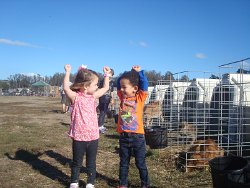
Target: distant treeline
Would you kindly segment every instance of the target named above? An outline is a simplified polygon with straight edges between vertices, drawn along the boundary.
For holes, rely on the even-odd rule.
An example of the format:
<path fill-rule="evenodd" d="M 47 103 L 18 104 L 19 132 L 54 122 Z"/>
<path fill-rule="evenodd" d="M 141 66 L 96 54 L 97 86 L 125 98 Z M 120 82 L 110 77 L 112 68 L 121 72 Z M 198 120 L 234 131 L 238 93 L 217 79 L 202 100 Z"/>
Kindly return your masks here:
<path fill-rule="evenodd" d="M 39 75 L 30 76 L 22 74 L 16 74 L 9 76 L 7 80 L 1 81 L 0 82 L 0 88 L 3 88 L 4 90 L 8 89 L 23 88 L 31 88 L 31 85 L 36 82 L 41 81 L 43 81 L 53 86 L 61 86 L 64 77 L 64 73 L 56 73 L 52 76 L 46 76 L 44 77 L 38 74 Z M 72 74 L 71 77 L 73 77 Z"/>
<path fill-rule="evenodd" d="M 43 81 L 51 85 L 52 86 L 61 86 L 64 78 L 64 73 L 56 73 L 52 76 L 44 76 L 46 77 L 39 75 L 29 76 L 22 74 L 16 74 L 9 76 L 7 80 L 4 80 L 0 81 L 0 86 L 3 90 L 19 88 L 31 88 L 32 84 L 39 81 Z M 190 81 L 188 75 L 183 74 L 181 78 L 174 78 L 174 75 L 169 71 L 168 71 L 164 74 L 159 73 L 161 72 L 157 72 L 154 70 L 150 70 L 152 71 L 145 71 L 145 73 L 148 78 L 149 82 L 149 86 L 153 86 L 156 85 L 158 80 L 172 81 L 176 80 L 183 81 Z M 237 69 L 237 73 L 241 73 L 248 74 L 250 73 L 250 71 L 245 70 L 241 69 Z M 218 79 L 219 77 L 212 74 L 210 77 L 212 79 Z M 74 76 L 76 75 L 70 74 L 70 79 L 73 83 L 74 79 Z M 115 84 L 117 79 L 121 74 L 116 77 L 113 78 Z M 102 74 L 98 72 L 101 81 L 102 78 Z"/>
<path fill-rule="evenodd" d="M 3 88 L 4 90 L 8 89 L 21 88 L 30 88 L 32 84 L 39 81 L 43 81 L 53 86 L 61 86 L 64 78 L 64 73 L 56 73 L 52 76 L 46 76 L 36 75 L 30 76 L 22 74 L 18 74 L 10 75 L 7 80 L 0 81 L 0 88 Z M 158 79 L 159 80 L 174 80 L 173 74 L 169 71 L 167 72 L 163 75 L 159 72 L 153 70 L 151 71 L 145 71 L 146 76 L 147 75 L 149 81 L 150 86 L 152 86 L 156 84 Z M 180 79 L 185 80 L 189 80 L 189 78 L 185 75 Z M 75 75 L 71 74 L 70 79 L 73 83 L 74 77 Z M 116 83 L 117 78 L 121 75 L 117 75 L 119 76 L 113 78 L 115 83 Z M 102 78 L 102 74 L 98 72 L 101 81 Z"/>

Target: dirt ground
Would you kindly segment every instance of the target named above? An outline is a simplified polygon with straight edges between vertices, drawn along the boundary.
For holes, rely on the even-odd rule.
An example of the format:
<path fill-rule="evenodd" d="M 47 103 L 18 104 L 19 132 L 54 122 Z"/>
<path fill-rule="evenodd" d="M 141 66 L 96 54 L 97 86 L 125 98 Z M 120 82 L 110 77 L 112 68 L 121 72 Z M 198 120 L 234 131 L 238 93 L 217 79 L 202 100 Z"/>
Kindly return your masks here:
<path fill-rule="evenodd" d="M 67 137 L 66 133 L 69 127 L 70 119 L 70 114 L 62 114 L 61 109 L 60 98 L 40 97 L 28 97 L 0 96 L 0 184 L 2 188 L 13 187 L 68 187 L 70 180 L 71 144 L 71 140 Z M 176 170 L 172 159 L 168 154 L 169 148 L 158 150 L 149 150 L 147 158 L 148 166 L 153 187 L 165 188 L 172 187 L 212 187 L 211 177 L 209 172 L 205 171 L 189 173 L 183 173 Z M 96 187 L 104 188 L 107 187 L 117 187 L 118 183 L 118 177 L 119 157 L 117 152 L 118 144 L 118 136 L 115 130 L 114 119 L 107 119 L 108 132 L 100 137 L 98 154 L 97 159 L 97 172 Z M 130 187 L 140 187 L 139 174 L 132 159 L 129 173 Z M 81 176 L 80 186 L 85 188 L 86 178 L 86 170 L 83 165 Z"/>

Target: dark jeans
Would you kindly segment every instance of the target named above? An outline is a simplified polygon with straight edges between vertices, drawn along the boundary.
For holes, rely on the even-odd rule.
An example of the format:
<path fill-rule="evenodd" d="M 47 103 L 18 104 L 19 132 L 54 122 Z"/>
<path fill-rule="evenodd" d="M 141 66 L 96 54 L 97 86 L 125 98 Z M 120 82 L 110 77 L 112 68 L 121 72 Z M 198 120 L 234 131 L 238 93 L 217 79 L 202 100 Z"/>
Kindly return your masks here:
<path fill-rule="evenodd" d="M 119 144 L 120 148 L 119 153 L 120 159 L 119 178 L 119 182 L 120 186 L 128 186 L 128 173 L 131 155 L 134 154 L 135 158 L 136 167 L 138 168 L 140 176 L 141 182 L 141 186 L 143 186 L 148 187 L 150 183 L 148 175 L 148 172 L 145 160 L 146 149 L 145 144 L 145 138 L 143 134 L 127 133 L 121 133 L 119 140 Z"/>
<path fill-rule="evenodd" d="M 104 125 L 105 119 L 106 114 L 108 110 L 109 103 L 99 103 L 99 107 L 98 105 L 100 112 L 98 120 L 98 123 L 99 127 Z"/>
<path fill-rule="evenodd" d="M 86 152 L 86 159 L 87 177 L 88 175 L 87 183 L 89 183 L 94 184 L 94 183 L 96 176 L 96 159 L 98 144 L 98 140 L 88 141 L 77 141 L 73 140 L 72 148 L 73 150 L 73 160 L 71 170 L 71 183 L 76 183 L 79 181 L 80 169 L 81 169 L 84 155 Z"/>

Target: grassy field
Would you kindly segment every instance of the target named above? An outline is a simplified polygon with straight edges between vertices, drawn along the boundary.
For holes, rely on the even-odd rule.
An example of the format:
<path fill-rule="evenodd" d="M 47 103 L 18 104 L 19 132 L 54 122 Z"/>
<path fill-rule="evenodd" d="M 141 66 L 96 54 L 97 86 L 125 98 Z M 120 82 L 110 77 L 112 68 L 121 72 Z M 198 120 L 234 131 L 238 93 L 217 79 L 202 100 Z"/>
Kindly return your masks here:
<path fill-rule="evenodd" d="M 38 187 L 56 187 L 54 188 L 68 187 L 70 180 L 71 148 L 71 141 L 66 134 L 69 126 L 70 118 L 70 114 L 61 114 L 60 109 L 60 98 L 36 97 L 28 97 L 0 96 L 0 182 L 1 188 L 17 187 L 21 188 Z M 153 187 L 162 188 L 174 187 L 178 188 L 193 187 L 212 187 L 212 183 L 211 176 L 209 171 L 204 171 L 185 173 L 176 170 L 173 157 L 169 154 L 170 148 L 152 150 L 147 147 L 147 163 Z M 118 187 L 118 177 L 119 157 L 117 152 L 118 146 L 118 135 L 115 131 L 114 119 L 107 119 L 108 132 L 100 137 L 99 148 L 97 159 L 97 171 L 96 188 Z M 133 159 L 132 158 L 130 167 L 129 176 L 130 187 L 140 187 L 140 182 L 138 172 Z M 85 167 L 85 161 L 84 160 L 81 176 L 80 186 L 85 187 L 86 180 Z"/>

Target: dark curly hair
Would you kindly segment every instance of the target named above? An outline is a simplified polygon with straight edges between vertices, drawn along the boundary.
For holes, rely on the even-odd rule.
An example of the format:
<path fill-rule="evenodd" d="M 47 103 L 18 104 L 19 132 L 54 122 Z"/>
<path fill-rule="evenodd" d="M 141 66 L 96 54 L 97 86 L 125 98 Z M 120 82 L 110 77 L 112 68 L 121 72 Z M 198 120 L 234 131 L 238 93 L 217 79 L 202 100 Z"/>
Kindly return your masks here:
<path fill-rule="evenodd" d="M 125 71 L 120 77 L 120 81 L 121 79 L 125 79 L 129 80 L 132 86 L 139 86 L 139 73 L 137 71 L 133 70 L 129 71 Z"/>
<path fill-rule="evenodd" d="M 79 91 L 82 87 L 89 86 L 95 77 L 95 76 L 98 77 L 98 75 L 95 71 L 88 69 L 82 69 L 78 71 L 73 84 L 72 84 L 70 88 L 71 88 L 71 90 L 75 91 Z"/>

